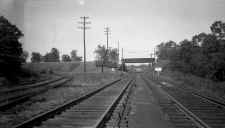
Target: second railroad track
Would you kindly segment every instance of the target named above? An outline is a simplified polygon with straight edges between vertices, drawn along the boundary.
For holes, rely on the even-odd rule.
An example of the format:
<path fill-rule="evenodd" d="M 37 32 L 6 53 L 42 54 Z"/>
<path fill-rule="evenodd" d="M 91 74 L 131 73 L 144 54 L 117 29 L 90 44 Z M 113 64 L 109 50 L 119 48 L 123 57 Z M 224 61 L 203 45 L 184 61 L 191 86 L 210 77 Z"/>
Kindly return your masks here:
<path fill-rule="evenodd" d="M 160 85 L 161 89 L 157 87 L 150 85 L 153 83 L 157 85 L 157 81 L 156 83 L 143 76 L 143 78 L 151 89 L 155 92 L 159 101 L 160 106 L 161 106 L 163 111 L 167 114 L 170 121 L 174 126 L 176 128 L 225 128 L 225 106 L 221 103 L 217 103 L 220 102 L 214 99 L 213 101 L 213 98 L 205 97 L 199 94 L 197 96 L 196 92 L 192 92 L 189 90 L 187 90 L 173 86 L 166 86 Z"/>

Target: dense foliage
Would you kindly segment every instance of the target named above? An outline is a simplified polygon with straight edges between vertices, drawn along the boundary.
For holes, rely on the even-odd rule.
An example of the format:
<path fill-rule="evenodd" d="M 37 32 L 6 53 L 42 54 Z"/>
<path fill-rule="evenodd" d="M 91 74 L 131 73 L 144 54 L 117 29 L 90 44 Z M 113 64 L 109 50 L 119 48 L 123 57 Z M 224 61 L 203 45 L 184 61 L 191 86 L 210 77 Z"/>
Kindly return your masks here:
<path fill-rule="evenodd" d="M 33 63 L 37 62 L 35 63 L 40 62 L 41 62 L 42 58 L 41 54 L 37 52 L 32 52 L 31 62 Z"/>
<path fill-rule="evenodd" d="M 71 59 L 69 55 L 64 54 L 63 56 L 62 54 L 62 61 L 65 62 L 71 62 Z"/>
<path fill-rule="evenodd" d="M 58 49 L 56 48 L 52 48 L 50 52 L 49 53 L 45 53 L 47 54 L 43 57 L 43 61 L 46 62 L 59 62 L 60 60 L 60 54 Z"/>
<path fill-rule="evenodd" d="M 56 48 L 52 48 L 50 52 L 46 53 L 43 57 L 39 52 L 32 52 L 31 58 L 31 62 L 33 63 L 44 62 L 60 62 L 60 53 L 58 49 Z M 71 52 L 71 56 L 67 55 L 68 54 L 63 54 L 61 57 L 61 61 L 63 62 L 78 61 L 82 61 L 82 57 L 78 56 L 77 57 L 77 52 L 76 50 L 72 50 Z"/>
<path fill-rule="evenodd" d="M 70 54 L 71 54 L 71 61 L 82 61 L 82 57 L 78 56 L 77 54 L 77 50 L 72 50 Z"/>
<path fill-rule="evenodd" d="M 21 55 L 22 61 L 23 63 L 27 63 L 26 62 L 29 56 L 29 52 L 24 50 Z"/>
<path fill-rule="evenodd" d="M 23 52 L 21 44 L 19 41 L 19 38 L 23 36 L 22 32 L 14 25 L 11 24 L 5 17 L 1 16 L 0 19 L 0 74 L 1 74 L 7 77 L 13 77 L 13 73 L 15 73 L 20 70 L 21 64 L 23 62 L 22 55 Z"/>
<path fill-rule="evenodd" d="M 220 21 L 217 21 L 212 24 L 210 28 L 212 32 L 208 34 L 204 33 L 201 33 L 192 37 L 192 40 L 184 40 L 182 41 L 178 44 L 173 41 L 169 41 L 161 44 L 157 46 L 158 50 L 157 52 L 159 59 L 165 59 L 170 60 L 169 67 L 173 69 L 174 70 L 178 70 L 185 73 L 190 73 L 199 76 L 212 79 L 212 80 L 219 81 L 225 81 L 225 23 L 224 23 Z"/>
<path fill-rule="evenodd" d="M 112 67 L 116 67 L 118 65 L 119 59 L 118 49 L 114 48 L 109 48 L 107 51 L 107 49 L 104 45 L 100 46 L 102 45 L 98 45 L 96 50 L 94 51 L 96 55 L 96 64 L 97 66 L 101 66 L 102 64 L 106 66 Z"/>

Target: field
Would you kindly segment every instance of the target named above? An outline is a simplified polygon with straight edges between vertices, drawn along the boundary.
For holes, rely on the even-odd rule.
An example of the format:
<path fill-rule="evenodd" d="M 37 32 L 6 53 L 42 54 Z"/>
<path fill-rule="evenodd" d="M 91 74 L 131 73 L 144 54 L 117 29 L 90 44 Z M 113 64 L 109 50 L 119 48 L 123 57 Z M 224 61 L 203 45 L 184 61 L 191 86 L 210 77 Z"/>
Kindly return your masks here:
<path fill-rule="evenodd" d="M 36 72 L 40 73 L 52 71 L 56 73 L 63 73 L 70 72 L 79 73 L 83 72 L 83 62 L 46 62 L 44 63 L 28 63 L 23 65 L 23 68 Z M 101 68 L 99 66 L 98 69 L 95 65 L 95 62 L 91 61 L 87 62 L 86 63 L 86 69 L 88 73 L 94 73 L 101 72 Z M 112 70 L 109 68 L 104 68 L 104 71 L 108 72 Z"/>
<path fill-rule="evenodd" d="M 76 69 L 80 64 L 80 62 L 66 62 L 68 63 L 62 62 L 47 62 L 43 63 L 28 63 L 23 65 L 23 68 L 39 73 L 51 71 L 56 72 L 70 72 Z"/>
<path fill-rule="evenodd" d="M 27 83 L 36 82 L 47 79 L 54 78 L 54 77 L 59 75 L 62 76 L 70 76 L 74 74 L 75 73 L 83 73 L 83 62 L 47 62 L 43 63 L 31 63 L 23 64 L 22 67 L 26 73 L 26 74 L 30 74 L 25 76 L 14 76 L 18 78 L 18 82 L 10 81 L 3 77 L 0 77 L 0 89 L 3 88 L 8 88 L 16 86 Z M 95 62 L 87 62 L 87 73 L 99 73 L 101 72 L 101 68 L 95 66 Z M 109 68 L 104 68 L 104 72 L 111 72 L 111 69 Z"/>

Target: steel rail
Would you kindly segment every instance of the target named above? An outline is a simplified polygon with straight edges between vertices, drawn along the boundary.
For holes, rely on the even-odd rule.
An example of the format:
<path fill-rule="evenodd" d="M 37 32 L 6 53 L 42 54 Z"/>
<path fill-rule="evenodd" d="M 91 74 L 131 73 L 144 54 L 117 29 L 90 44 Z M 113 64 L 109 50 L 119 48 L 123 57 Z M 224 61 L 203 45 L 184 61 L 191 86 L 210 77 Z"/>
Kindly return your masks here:
<path fill-rule="evenodd" d="M 129 87 L 131 85 L 132 85 L 133 80 L 129 80 L 125 85 L 124 88 L 123 88 L 121 93 L 116 97 L 112 103 L 107 109 L 97 122 L 93 127 L 94 128 L 103 128 L 105 123 L 107 122 L 110 117 L 110 116 L 113 112 L 113 110 L 119 102 L 120 100 L 123 96 L 126 91 Z"/>
<path fill-rule="evenodd" d="M 48 90 L 50 88 L 54 88 L 67 82 L 70 80 L 71 80 L 71 78 L 67 79 L 65 78 L 61 78 L 54 81 L 48 82 L 44 84 L 36 85 L 36 86 L 32 88 L 31 86 L 31 88 L 40 89 L 40 90 L 36 91 L 38 90 L 32 90 L 29 92 L 23 94 L 19 94 L 16 96 L 11 96 L 7 98 L 3 99 L 1 99 L 0 104 L 0 111 L 3 111 L 10 108 L 12 106 L 28 99 L 36 95 Z M 46 85 L 46 87 L 45 88 L 42 86 Z M 30 89 L 29 87 L 28 90 L 25 91 L 28 91 Z M 58 82 L 60 83 L 55 83 Z M 53 84 L 55 85 L 50 85 Z M 41 88 L 38 88 L 39 87 Z"/>
<path fill-rule="evenodd" d="M 190 111 L 177 100 L 172 96 L 164 90 L 162 90 L 165 95 L 172 101 L 174 102 L 177 108 L 181 111 L 191 120 L 192 120 L 194 124 L 195 124 L 200 128 L 212 128 L 202 120 L 200 118 Z M 142 78 L 143 78 L 145 82 L 149 84 L 148 80 L 143 76 Z"/>
<path fill-rule="evenodd" d="M 225 108 L 225 102 L 221 100 L 216 99 L 212 97 L 201 94 L 195 90 L 193 89 L 187 89 L 183 88 L 183 89 L 188 91 L 190 93 L 196 96 L 197 96 L 202 99 L 214 104 L 223 108 Z M 155 81 L 156 83 L 161 85 L 164 86 L 161 82 Z M 182 91 L 184 91 L 180 88 L 176 88 L 178 89 Z"/>
<path fill-rule="evenodd" d="M 13 127 L 14 128 L 31 128 L 35 126 L 40 125 L 41 123 L 49 118 L 53 117 L 58 114 L 59 114 L 65 110 L 79 103 L 96 94 L 108 87 L 120 81 L 122 79 L 117 79 L 113 81 L 109 83 L 108 83 L 102 87 L 88 93 L 89 94 L 84 94 L 77 98 L 71 100 L 57 107 L 42 114 L 36 116 L 24 122 Z"/>
<path fill-rule="evenodd" d="M 9 93 L 19 91 L 24 91 L 26 89 L 34 88 L 44 85 L 51 83 L 56 82 L 60 80 L 65 79 L 65 77 L 62 77 L 58 78 L 50 80 L 45 80 L 37 83 L 27 84 L 23 85 L 19 87 L 15 87 L 10 89 L 6 89 L 0 90 L 0 94 Z"/>

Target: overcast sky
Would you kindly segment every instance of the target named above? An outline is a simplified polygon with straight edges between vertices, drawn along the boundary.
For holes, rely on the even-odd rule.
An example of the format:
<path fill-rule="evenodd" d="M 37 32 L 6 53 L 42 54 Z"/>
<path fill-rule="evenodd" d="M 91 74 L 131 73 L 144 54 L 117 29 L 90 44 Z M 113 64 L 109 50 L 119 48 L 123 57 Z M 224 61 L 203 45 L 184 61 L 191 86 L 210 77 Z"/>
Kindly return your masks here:
<path fill-rule="evenodd" d="M 189 39 L 195 34 L 202 32 L 210 33 L 209 27 L 214 21 L 219 20 L 225 21 L 225 0 L 0 0 L 0 14 L 5 16 L 12 22 L 18 25 L 20 29 L 24 32 L 25 36 L 23 40 L 23 48 L 30 52 L 35 51 L 40 52 L 43 54 L 50 50 L 53 46 L 60 50 L 61 54 L 66 53 L 68 54 L 72 49 L 77 49 L 79 55 L 83 56 L 83 49 L 82 34 L 81 30 L 77 29 L 80 16 L 89 16 L 91 23 L 90 25 L 91 29 L 87 31 L 87 60 L 94 60 L 94 50 L 98 44 L 106 44 L 106 38 L 104 34 L 104 28 L 108 25 L 111 29 L 111 33 L 109 42 L 109 46 L 113 47 L 117 47 L 117 42 L 120 41 L 120 47 L 124 47 L 124 57 L 149 57 L 150 52 L 152 52 L 154 47 L 161 42 L 171 40 L 178 42 L 186 38 Z"/>

